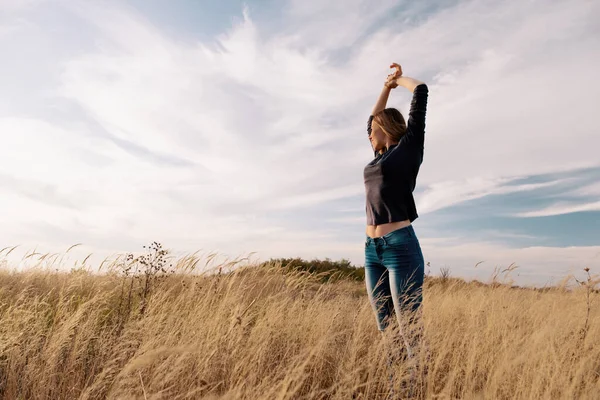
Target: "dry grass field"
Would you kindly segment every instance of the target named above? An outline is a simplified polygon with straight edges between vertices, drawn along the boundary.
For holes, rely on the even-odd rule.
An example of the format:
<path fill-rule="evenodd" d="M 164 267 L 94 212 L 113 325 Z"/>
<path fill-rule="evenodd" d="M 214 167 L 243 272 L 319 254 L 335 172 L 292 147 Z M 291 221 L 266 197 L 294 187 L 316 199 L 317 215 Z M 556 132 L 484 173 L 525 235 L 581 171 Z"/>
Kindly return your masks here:
<path fill-rule="evenodd" d="M 172 268 L 163 263 L 160 254 L 151 259 L 125 258 L 100 274 L 81 269 L 64 272 L 41 268 L 18 272 L 7 269 L 0 271 L 0 399 L 385 399 L 389 389 L 388 376 L 392 368 L 398 388 L 407 369 L 402 363 L 386 366 L 387 339 L 378 332 L 363 282 L 341 279 L 323 283 L 316 274 L 287 270 L 280 265 L 242 266 L 212 274 L 194 274 L 199 260 L 192 256 L 173 261 Z M 586 282 L 573 290 L 562 287 L 541 290 L 428 277 L 424 290 L 424 336 L 430 352 L 426 373 L 415 393 L 417 398 L 446 399 L 600 399 L 600 297 L 592 274 Z"/>

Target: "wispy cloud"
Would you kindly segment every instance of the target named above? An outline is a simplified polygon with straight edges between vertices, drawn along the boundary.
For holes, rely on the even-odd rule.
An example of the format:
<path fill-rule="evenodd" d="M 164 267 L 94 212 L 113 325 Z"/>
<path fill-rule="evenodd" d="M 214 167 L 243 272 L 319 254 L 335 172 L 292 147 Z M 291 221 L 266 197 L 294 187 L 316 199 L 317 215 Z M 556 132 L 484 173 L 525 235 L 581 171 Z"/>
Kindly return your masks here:
<path fill-rule="evenodd" d="M 199 243 L 224 249 L 259 249 L 269 255 L 283 248 L 350 251 L 353 242 L 336 237 L 335 205 L 344 200 L 344 208 L 363 210 L 362 169 L 372 155 L 363 128 L 391 60 L 401 62 L 407 75 L 413 75 L 430 83 L 430 101 L 424 162 L 418 182 L 417 205 L 422 215 L 486 196 L 539 190 L 557 183 L 514 183 L 524 177 L 597 164 L 598 137 L 593 118 L 600 88 L 596 75 L 600 61 L 595 24 L 600 12 L 593 2 L 569 1 L 497 2 L 483 0 L 411 4 L 390 0 L 317 3 L 293 1 L 284 4 L 280 22 L 266 21 L 252 4 L 211 40 L 173 37 L 157 27 L 155 15 L 144 15 L 120 2 L 61 4 L 61 14 L 43 2 L 17 11 L 19 16 L 0 20 L 0 43 L 0 49 L 15 55 L 0 66 L 0 82 L 6 89 L 0 97 L 0 135 L 12 152 L 0 160 L 0 172 L 14 183 L 4 189 L 3 205 L 15 210 L 11 225 L 4 225 L 3 240 L 28 240 L 29 235 L 11 236 L 19 221 L 46 220 L 65 231 L 60 241 L 79 241 L 77 232 L 94 231 L 90 244 L 108 238 L 101 247 L 119 246 L 125 239 L 142 243 L 151 237 L 193 248 Z M 273 217 L 283 211 L 308 217 L 318 205 L 329 214 L 329 225 L 298 230 L 289 219 Z M 22 188 L 37 180 L 52 189 L 46 194 L 70 201 L 76 209 L 65 209 Z M 389 103 L 407 112 L 410 95 L 397 89 Z M 10 26 L 29 19 L 36 24 L 20 24 L 15 34 Z M 359 225 L 359 215 L 346 216 Z"/>
<path fill-rule="evenodd" d="M 487 280 L 491 278 L 495 268 L 503 269 L 514 263 L 518 268 L 509 276 L 520 284 L 551 285 L 557 283 L 568 275 L 573 274 L 581 278 L 583 273 L 583 268 L 589 267 L 596 272 L 600 266 L 600 246 L 582 246 L 560 247 L 535 246 L 520 248 L 514 248 L 501 245 L 491 242 L 473 241 L 468 238 L 461 238 L 453 243 L 436 242 L 434 246 L 430 245 L 426 238 L 422 246 L 430 264 L 429 268 L 432 274 L 439 274 L 440 267 L 449 267 L 453 275 Z"/>
<path fill-rule="evenodd" d="M 532 184 L 520 184 L 516 185 L 510 184 L 520 178 L 499 178 L 489 179 L 477 177 L 456 181 L 446 181 L 429 185 L 419 196 L 419 208 L 422 213 L 426 213 L 431 212 L 460 203 L 492 195 L 497 195 L 527 191 L 533 191 L 557 185 L 563 182 L 562 180 Z"/>
<path fill-rule="evenodd" d="M 520 213 L 517 214 L 518 217 L 537 217 L 550 216 L 580 212 L 589 211 L 600 211 L 600 201 L 595 201 L 597 202 L 579 204 L 563 203 L 558 203 L 540 210 Z"/>

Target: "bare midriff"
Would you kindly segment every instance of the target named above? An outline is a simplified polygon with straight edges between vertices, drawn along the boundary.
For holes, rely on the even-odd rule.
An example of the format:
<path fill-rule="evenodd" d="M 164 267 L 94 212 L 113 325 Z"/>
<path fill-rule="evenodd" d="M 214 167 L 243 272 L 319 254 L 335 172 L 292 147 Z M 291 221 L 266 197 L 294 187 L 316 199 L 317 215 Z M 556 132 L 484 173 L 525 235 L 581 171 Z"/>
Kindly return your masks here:
<path fill-rule="evenodd" d="M 378 225 L 367 225 L 366 229 L 366 233 L 369 237 L 374 238 L 380 237 L 385 235 L 391 232 L 411 225 L 410 220 L 406 220 L 402 221 L 395 222 Z"/>

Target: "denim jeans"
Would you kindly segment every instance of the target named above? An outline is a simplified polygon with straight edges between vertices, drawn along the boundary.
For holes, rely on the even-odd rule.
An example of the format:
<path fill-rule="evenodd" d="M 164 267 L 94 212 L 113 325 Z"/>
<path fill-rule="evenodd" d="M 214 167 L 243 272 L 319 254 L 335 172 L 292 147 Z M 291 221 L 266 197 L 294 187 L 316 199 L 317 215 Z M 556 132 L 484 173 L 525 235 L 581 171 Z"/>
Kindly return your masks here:
<path fill-rule="evenodd" d="M 424 277 L 424 259 L 419 242 L 412 225 L 391 232 L 381 237 L 373 238 L 366 236 L 365 247 L 365 279 L 369 300 L 372 304 L 376 319 L 378 329 L 383 332 L 395 315 L 402 326 L 401 321 L 413 322 L 415 318 L 420 318 L 420 311 L 422 300 L 422 289 Z"/>

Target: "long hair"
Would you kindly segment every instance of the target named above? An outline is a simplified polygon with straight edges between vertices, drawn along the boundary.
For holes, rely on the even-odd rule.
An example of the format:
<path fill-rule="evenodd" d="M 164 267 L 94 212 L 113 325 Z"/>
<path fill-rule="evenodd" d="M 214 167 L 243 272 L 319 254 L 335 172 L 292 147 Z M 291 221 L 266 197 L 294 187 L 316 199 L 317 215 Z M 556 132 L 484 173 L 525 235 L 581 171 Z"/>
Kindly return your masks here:
<path fill-rule="evenodd" d="M 397 109 L 393 108 L 386 108 L 378 113 L 374 116 L 374 120 L 381 128 L 386 136 L 387 136 L 394 141 L 399 142 L 406 132 L 406 123 L 404 118 L 402 114 Z"/>

